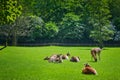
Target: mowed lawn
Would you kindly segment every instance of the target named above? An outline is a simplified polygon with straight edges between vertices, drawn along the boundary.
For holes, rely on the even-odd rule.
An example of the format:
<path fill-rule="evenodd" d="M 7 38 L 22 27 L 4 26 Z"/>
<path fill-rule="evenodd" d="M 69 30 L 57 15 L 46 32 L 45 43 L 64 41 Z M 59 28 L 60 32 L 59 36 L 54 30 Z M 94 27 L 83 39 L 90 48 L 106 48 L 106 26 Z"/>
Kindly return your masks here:
<path fill-rule="evenodd" d="M 43 47 L 8 47 L 0 51 L 0 80 L 120 80 L 120 47 L 105 47 L 103 51 L 101 53 L 101 61 L 95 62 L 91 61 L 90 49 L 94 47 L 74 47 L 52 46 L 45 46 Z M 63 63 L 49 63 L 48 61 L 42 60 L 47 56 L 49 56 L 53 54 L 60 54 L 58 53 L 66 54 L 68 51 L 71 55 L 72 56 L 79 56 L 81 60 L 77 63 L 70 62 L 69 60 L 64 60 Z M 81 73 L 82 69 L 83 68 L 85 63 L 88 63 L 97 70 L 98 74 L 99 75 L 85 75 Z"/>

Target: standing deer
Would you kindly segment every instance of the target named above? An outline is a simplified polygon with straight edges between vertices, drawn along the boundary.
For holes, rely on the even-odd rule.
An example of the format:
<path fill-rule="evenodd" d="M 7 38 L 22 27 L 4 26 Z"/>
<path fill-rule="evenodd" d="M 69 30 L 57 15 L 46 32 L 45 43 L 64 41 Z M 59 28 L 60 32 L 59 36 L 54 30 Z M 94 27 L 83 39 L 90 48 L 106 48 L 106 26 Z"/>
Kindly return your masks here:
<path fill-rule="evenodd" d="M 95 61 L 96 63 L 97 61 L 97 54 L 98 56 L 100 61 L 100 54 L 102 49 L 100 48 L 92 48 L 91 50 L 91 54 Z"/>

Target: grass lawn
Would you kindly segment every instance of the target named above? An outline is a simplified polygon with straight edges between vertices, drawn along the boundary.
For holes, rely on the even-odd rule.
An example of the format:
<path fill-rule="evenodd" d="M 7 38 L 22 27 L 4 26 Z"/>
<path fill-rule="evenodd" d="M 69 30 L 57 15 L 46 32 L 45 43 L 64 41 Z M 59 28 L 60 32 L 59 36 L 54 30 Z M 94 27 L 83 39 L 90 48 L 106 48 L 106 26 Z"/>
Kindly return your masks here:
<path fill-rule="evenodd" d="M 0 80 L 120 80 L 120 47 L 110 47 L 112 48 L 105 47 L 105 48 L 101 53 L 101 61 L 95 62 L 91 61 L 90 49 L 93 47 L 70 47 L 52 46 L 46 46 L 44 47 L 8 47 L 0 51 Z M 42 60 L 45 58 L 43 57 L 49 56 L 53 54 L 60 53 L 65 54 L 68 52 L 70 52 L 71 56 L 79 56 L 81 59 L 81 61 L 77 63 L 70 62 L 69 60 L 64 60 L 63 63 L 50 63 L 46 61 Z M 88 63 L 97 70 L 98 74 L 99 75 L 85 75 L 81 73 L 83 66 L 84 68 L 84 63 Z"/>

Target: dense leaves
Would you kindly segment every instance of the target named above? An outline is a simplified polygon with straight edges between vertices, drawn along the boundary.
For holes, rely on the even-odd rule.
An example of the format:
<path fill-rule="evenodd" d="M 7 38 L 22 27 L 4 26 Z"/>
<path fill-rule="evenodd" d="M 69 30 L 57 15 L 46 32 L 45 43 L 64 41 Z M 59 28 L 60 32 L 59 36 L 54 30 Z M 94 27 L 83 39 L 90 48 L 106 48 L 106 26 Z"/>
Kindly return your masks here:
<path fill-rule="evenodd" d="M 17 0 L 5 0 L 1 1 L 0 5 L 1 3 L 1 8 L 0 12 L 1 16 L 0 14 L 1 21 L 0 24 L 9 24 L 15 21 L 18 15 L 19 16 L 21 14 L 22 6 L 18 4 L 20 3 L 17 2 Z"/>
<path fill-rule="evenodd" d="M 90 15 L 91 19 L 90 17 L 90 22 L 92 25 L 93 29 L 91 31 L 90 37 L 94 39 L 93 40 L 98 42 L 101 47 L 103 43 L 103 41 L 105 41 L 109 40 L 113 38 L 114 32 L 112 28 L 112 25 L 111 25 L 109 20 L 111 16 L 110 13 L 108 2 L 107 0 L 98 0 L 100 1 L 90 0 L 92 1 L 88 3 L 91 3 L 88 5 L 90 10 Z"/>
<path fill-rule="evenodd" d="M 62 39 L 67 39 L 65 38 L 70 39 L 75 39 L 73 38 L 77 39 L 81 39 L 83 34 L 84 28 L 82 23 L 81 25 L 81 22 L 79 21 L 81 21 L 79 16 L 72 13 L 67 13 L 69 14 L 66 14 L 61 23 L 60 29 L 59 33 Z"/>
<path fill-rule="evenodd" d="M 17 0 L 1 0 L 0 3 L 1 7 L 0 10 L 1 8 L 0 13 L 0 20 L 1 18 L 0 23 L 0 32 L 1 30 L 0 34 L 1 32 L 4 36 L 5 35 L 6 44 L 8 41 L 8 39 L 11 35 L 12 37 L 13 32 L 15 37 L 16 33 L 15 35 L 16 31 L 16 30 L 14 26 L 14 22 L 16 21 L 17 17 L 19 17 L 22 13 L 22 6 L 20 5 L 19 4 Z"/>
<path fill-rule="evenodd" d="M 120 10 L 119 12 L 120 7 L 119 5 L 120 1 L 119 0 L 113 1 L 115 0 L 44 0 L 46 1 L 40 0 L 0 0 L 0 6 L 1 4 L 0 11 L 0 29 L 1 33 L 0 36 L 6 35 L 11 37 L 14 44 L 16 44 L 18 38 L 18 41 L 25 42 L 23 41 L 30 42 L 38 42 L 43 39 L 47 39 L 48 40 L 52 39 L 56 39 L 60 41 L 68 40 L 72 40 L 74 43 L 75 41 L 74 40 L 76 40 L 80 42 L 85 42 L 83 41 L 89 42 L 91 39 L 101 45 L 105 42 L 103 41 L 108 41 L 112 39 L 115 40 L 120 40 L 119 38 L 117 38 L 119 35 L 120 27 L 119 22 L 120 24 L 120 14 L 119 16 Z M 1 40 L 4 41 L 4 40 L 5 39 Z"/>
<path fill-rule="evenodd" d="M 44 27 L 45 27 L 44 31 L 45 29 L 44 33 L 45 31 L 44 36 L 50 38 L 55 36 L 55 34 L 56 36 L 58 32 L 58 28 L 55 23 L 51 22 L 47 22 L 49 23 L 46 23 Z"/>

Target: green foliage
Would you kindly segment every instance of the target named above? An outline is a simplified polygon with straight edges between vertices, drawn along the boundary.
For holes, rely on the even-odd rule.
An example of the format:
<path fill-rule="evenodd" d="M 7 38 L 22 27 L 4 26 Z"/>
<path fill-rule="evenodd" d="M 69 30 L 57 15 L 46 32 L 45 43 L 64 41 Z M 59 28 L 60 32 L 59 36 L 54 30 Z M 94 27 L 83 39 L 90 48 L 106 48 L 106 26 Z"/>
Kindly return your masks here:
<path fill-rule="evenodd" d="M 109 18 L 111 17 L 110 12 L 108 5 L 108 4 L 107 0 L 102 0 L 98 1 L 90 2 L 92 4 L 89 4 L 90 14 L 90 24 L 92 24 L 93 31 L 92 29 L 90 36 L 93 40 L 94 40 L 98 42 L 100 46 L 101 45 L 102 46 L 103 41 L 106 41 L 112 39 L 114 34 L 114 30 L 112 29 L 112 25 L 110 23 Z"/>
<path fill-rule="evenodd" d="M 0 1 L 1 6 L 0 10 L 1 8 L 0 13 L 0 20 L 1 18 L 0 22 L 0 26 L 3 26 L 1 27 L 0 27 L 0 31 L 3 31 L 1 32 L 5 34 L 2 35 L 6 35 L 5 39 L 6 37 L 6 44 L 7 42 L 9 37 L 12 36 L 16 35 L 16 29 L 17 28 L 13 27 L 13 25 L 18 17 L 23 13 L 21 13 L 22 11 L 22 7 L 18 2 L 18 0 L 2 0 L 4 1 Z M 4 25 L 4 29 L 2 28 Z M 11 34 L 14 33 L 13 35 Z"/>
<path fill-rule="evenodd" d="M 32 39 L 30 40 L 35 40 L 43 36 L 43 30 L 44 22 L 40 17 L 34 16 L 29 16 L 29 18 L 28 16 L 26 20 L 28 20 L 28 24 L 27 22 L 28 25 L 26 29 L 26 33 L 27 32 L 26 36 L 28 36 Z"/>
<path fill-rule="evenodd" d="M 30 33 L 29 35 L 33 38 L 31 39 L 36 39 L 34 40 L 38 39 L 43 36 L 42 33 L 42 27 L 38 25 L 35 25 L 32 29 L 31 35 Z"/>
<path fill-rule="evenodd" d="M 113 21 L 113 22 L 115 26 L 116 31 L 114 40 L 116 41 L 120 41 L 120 17 L 116 17 L 118 18 L 114 18 Z"/>
<path fill-rule="evenodd" d="M 43 32 L 44 34 L 43 30 L 44 22 L 40 17 L 36 16 L 20 16 L 16 23 L 17 23 L 16 28 L 16 32 L 18 37 L 21 36 L 25 37 L 29 37 L 28 41 L 34 41 L 38 39 L 39 38 L 43 37 Z"/>
<path fill-rule="evenodd" d="M 51 22 L 49 22 L 45 24 L 45 34 L 44 32 L 45 37 L 46 37 L 50 38 L 55 36 L 58 32 L 58 28 L 55 23 Z"/>
<path fill-rule="evenodd" d="M 82 38 L 83 33 L 84 29 L 83 25 L 80 23 L 81 20 L 79 16 L 74 14 L 75 13 L 67 13 L 63 19 L 62 23 L 61 21 L 60 29 L 59 33 L 63 40 L 64 39 L 74 39 L 72 38 L 78 39 Z"/>
<path fill-rule="evenodd" d="M 37 40 L 39 38 L 56 38 L 56 34 L 60 39 L 76 39 L 80 41 L 82 41 L 82 39 L 87 39 L 85 40 L 89 41 L 91 37 L 91 39 L 98 42 L 99 43 L 103 43 L 103 41 L 105 41 L 109 40 L 113 38 L 114 31 L 115 31 L 111 25 L 115 26 L 116 31 L 119 31 L 120 29 L 119 25 L 120 21 L 120 4 L 120 0 L 73 0 L 43 0 L 0 0 L 0 25 L 3 25 L 1 28 L 2 33 L 7 33 L 3 31 L 2 30 L 3 27 L 7 29 L 3 29 L 3 30 L 7 30 L 9 31 L 6 31 L 13 35 L 10 36 L 13 36 L 17 34 L 19 36 L 26 36 L 32 38 L 30 39 L 34 41 Z M 120 32 L 116 32 L 115 36 L 118 36 L 118 33 Z M 42 22 L 39 18 L 40 18 L 40 16 L 43 20 Z M 10 28 L 6 27 L 6 25 L 10 27 L 12 28 Z M 36 19 L 35 17 L 36 15 Z M 5 27 L 4 25 L 5 23 Z"/>
<path fill-rule="evenodd" d="M 1 16 L 0 14 L 1 20 L 0 24 L 2 25 L 6 24 L 10 24 L 14 22 L 19 15 L 21 14 L 22 6 L 18 4 L 17 0 L 4 0 L 6 1 L 2 1 L 1 6 L 2 4 L 1 8 L 3 9 L 0 10 L 1 12 L 0 11 Z"/>
<path fill-rule="evenodd" d="M 112 16 L 113 19 L 116 18 L 120 17 L 120 14 L 119 16 L 120 12 L 120 7 L 119 3 L 120 5 L 120 0 L 110 0 L 109 3 L 109 5 Z"/>
<path fill-rule="evenodd" d="M 112 30 L 114 30 L 111 25 L 107 25 L 109 26 L 103 26 L 101 30 L 101 31 L 96 30 L 92 31 L 91 30 L 91 34 L 90 37 L 94 39 L 96 41 L 100 43 L 102 41 L 100 40 L 105 41 L 112 39 L 113 39 L 114 31 Z"/>
<path fill-rule="evenodd" d="M 113 19 L 113 22 L 115 26 L 115 29 L 118 31 L 120 31 L 120 17 Z"/>
<path fill-rule="evenodd" d="M 28 12 L 26 13 L 35 15 L 40 16 L 44 19 L 45 22 L 54 21 L 52 22 L 57 22 L 57 23 L 61 21 L 64 15 L 65 14 L 69 12 L 75 12 L 76 14 L 80 14 L 81 12 L 81 7 L 82 9 L 81 2 L 83 1 L 75 0 L 76 1 L 70 0 L 62 0 L 64 1 L 58 0 L 59 1 L 53 0 L 44 0 L 46 1 L 39 0 L 35 0 L 29 1 L 31 0 L 23 1 L 25 0 L 21 1 L 23 2 L 23 4 L 25 12 Z"/>
<path fill-rule="evenodd" d="M 119 3 L 120 5 L 120 0 L 117 0 L 113 1 L 115 0 L 110 0 L 109 5 L 112 17 L 113 26 L 114 25 L 115 25 L 116 33 L 115 35 L 115 39 L 113 40 L 118 41 L 120 40 L 120 7 Z"/>
<path fill-rule="evenodd" d="M 116 41 L 120 41 L 120 31 L 117 31 L 115 35 L 114 41 L 115 40 Z"/>

